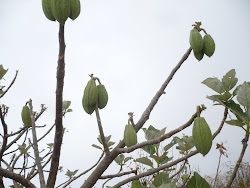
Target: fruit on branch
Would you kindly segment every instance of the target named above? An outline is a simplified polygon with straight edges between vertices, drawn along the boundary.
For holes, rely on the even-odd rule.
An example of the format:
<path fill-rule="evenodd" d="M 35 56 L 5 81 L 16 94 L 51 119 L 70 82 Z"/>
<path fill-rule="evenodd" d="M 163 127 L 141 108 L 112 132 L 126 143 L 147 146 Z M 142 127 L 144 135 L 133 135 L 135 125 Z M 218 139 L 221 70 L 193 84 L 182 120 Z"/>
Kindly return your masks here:
<path fill-rule="evenodd" d="M 208 34 L 207 33 L 204 37 L 203 42 L 204 43 L 203 50 L 205 54 L 209 57 L 211 57 L 213 54 L 215 50 L 215 43 L 212 37 Z"/>
<path fill-rule="evenodd" d="M 98 99 L 98 90 L 94 79 L 92 78 L 88 81 L 87 85 L 84 90 L 84 93 L 82 101 L 82 105 L 87 114 L 92 114 L 95 108 L 95 105 Z"/>
<path fill-rule="evenodd" d="M 52 12 L 55 18 L 60 24 L 64 25 L 67 19 L 70 15 L 70 9 L 71 11 L 70 4 L 70 0 L 51 0 L 51 4 Z"/>
<path fill-rule="evenodd" d="M 99 109 L 103 109 L 107 104 L 108 100 L 108 94 L 106 89 L 104 85 L 101 84 L 97 86 L 98 92 L 98 107 Z"/>
<path fill-rule="evenodd" d="M 190 37 L 189 39 L 191 48 L 195 51 L 198 52 L 202 51 L 203 47 L 203 40 L 201 35 L 197 29 L 195 28 L 193 29 L 192 29 L 190 33 Z"/>
<path fill-rule="evenodd" d="M 197 150 L 204 156 L 210 151 L 212 145 L 212 141 L 213 139 L 212 134 L 210 128 L 205 119 L 206 118 L 200 117 L 196 117 L 198 118 L 195 118 L 192 132 L 192 136 L 193 142 Z"/>
<path fill-rule="evenodd" d="M 80 0 L 70 0 L 70 8 L 71 8 L 69 17 L 73 20 L 74 20 L 79 16 L 81 9 Z"/>
<path fill-rule="evenodd" d="M 203 58 L 204 54 L 203 50 L 199 52 L 197 52 L 193 50 L 194 55 L 197 60 L 199 61 Z"/>
<path fill-rule="evenodd" d="M 51 5 L 51 0 L 42 0 L 42 5 L 43 11 L 45 15 L 49 20 L 54 21 L 56 20 L 52 12 Z"/>
<path fill-rule="evenodd" d="M 128 147 L 135 145 L 137 142 L 137 135 L 135 130 L 133 126 L 131 125 L 133 124 L 128 124 L 125 126 L 124 135 L 124 142 L 127 147 Z"/>
<path fill-rule="evenodd" d="M 24 106 L 22 110 L 21 116 L 22 118 L 22 120 L 24 124 L 24 126 L 28 128 L 32 126 L 31 115 L 30 114 L 30 110 L 28 106 Z"/>

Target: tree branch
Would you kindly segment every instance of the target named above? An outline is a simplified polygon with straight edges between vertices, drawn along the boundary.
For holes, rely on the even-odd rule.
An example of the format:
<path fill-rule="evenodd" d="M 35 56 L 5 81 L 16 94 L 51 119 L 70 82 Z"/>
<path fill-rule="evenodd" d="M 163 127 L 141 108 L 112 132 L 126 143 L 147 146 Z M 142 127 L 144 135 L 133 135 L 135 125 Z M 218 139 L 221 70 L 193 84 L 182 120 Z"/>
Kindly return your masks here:
<path fill-rule="evenodd" d="M 56 100 L 56 118 L 55 122 L 56 126 L 54 141 L 54 146 L 49 176 L 47 182 L 47 188 L 54 188 L 58 170 L 60 157 L 61 147 L 63 136 L 63 128 L 62 119 L 63 115 L 62 114 L 63 94 L 64 77 L 65 71 L 65 64 L 64 60 L 65 56 L 65 50 L 64 29 L 64 25 L 60 24 L 59 31 L 59 55 L 58 60 L 57 75 L 57 79 Z"/>
<path fill-rule="evenodd" d="M 169 138 L 173 135 L 183 130 L 191 125 L 196 117 L 197 117 L 197 113 L 194 113 L 188 122 L 187 122 L 183 125 L 157 138 L 147 141 L 145 141 L 141 143 L 135 145 L 127 148 L 116 148 L 117 152 L 122 153 L 129 153 L 139 148 L 141 148 L 145 146 L 150 145 L 157 144 Z M 203 109 L 200 108 L 200 113 L 201 113 Z"/>
<path fill-rule="evenodd" d="M 17 70 L 14 78 L 9 86 L 0 96 L 1 99 L 8 91 L 12 86 L 14 83 L 17 77 L 18 73 L 18 72 Z"/>
<path fill-rule="evenodd" d="M 43 170 L 41 163 L 41 160 L 39 154 L 38 143 L 36 134 L 35 123 L 35 119 L 33 109 L 32 101 L 30 98 L 29 104 L 31 117 L 32 125 L 32 132 L 33 144 L 33 148 L 35 157 L 35 161 L 38 169 L 39 175 L 40 184 L 41 188 L 45 188 L 45 181 L 44 177 Z"/>
<path fill-rule="evenodd" d="M 149 116 L 151 112 L 161 96 L 161 95 L 165 93 L 164 91 L 172 79 L 175 74 L 184 62 L 188 57 L 192 50 L 191 46 L 183 56 L 179 62 L 174 68 L 166 80 L 162 85 L 158 92 L 155 95 L 137 123 L 135 127 L 135 129 L 138 133 L 139 130 L 145 123 L 149 118 Z M 88 178 L 82 185 L 81 188 L 88 188 L 93 187 L 99 178 L 112 162 L 117 156 L 119 153 L 116 151 L 116 148 L 120 148 L 125 147 L 123 139 L 116 147 L 115 149 L 113 149 L 109 156 L 105 156 L 103 160 L 101 162 Z"/>
<path fill-rule="evenodd" d="M 148 171 L 132 177 L 126 179 L 120 182 L 111 188 L 118 188 L 123 185 L 131 181 L 140 179 L 140 178 L 151 175 L 160 171 L 161 170 L 171 167 L 175 165 L 184 160 L 186 160 L 196 154 L 199 153 L 197 150 L 195 150 L 184 156 L 171 162 L 154 169 Z M 215 133 L 213 135 L 213 139 L 218 135 L 222 128 L 227 117 L 228 111 L 225 107 L 224 116 L 219 127 Z"/>
<path fill-rule="evenodd" d="M 120 173 L 109 175 L 102 176 L 98 179 L 105 179 L 119 177 L 133 173 L 136 174 L 137 172 L 137 170 L 131 170 L 131 171 Z"/>
<path fill-rule="evenodd" d="M 241 153 L 235 166 L 234 170 L 228 183 L 226 187 L 226 188 L 230 188 L 232 184 L 234 179 L 235 179 L 238 169 L 241 163 L 246 149 L 248 145 L 248 143 L 247 143 L 249 139 L 249 132 L 246 132 L 246 134 L 243 140 L 242 141 L 243 146 L 242 147 Z"/>
<path fill-rule="evenodd" d="M 96 163 L 91 167 L 77 176 L 73 178 L 67 182 L 62 183 L 61 185 L 57 186 L 57 188 L 63 185 L 64 185 L 63 188 L 65 188 L 71 183 L 77 179 L 91 170 L 97 165 L 98 165 L 98 164 L 104 155 L 104 151 Z"/>
<path fill-rule="evenodd" d="M 99 130 L 101 141 L 102 139 L 102 143 L 104 147 L 104 152 L 105 150 L 106 155 L 109 155 L 110 152 L 105 138 L 104 132 L 102 126 L 101 120 L 98 108 L 98 100 L 95 106 L 96 117 Z"/>

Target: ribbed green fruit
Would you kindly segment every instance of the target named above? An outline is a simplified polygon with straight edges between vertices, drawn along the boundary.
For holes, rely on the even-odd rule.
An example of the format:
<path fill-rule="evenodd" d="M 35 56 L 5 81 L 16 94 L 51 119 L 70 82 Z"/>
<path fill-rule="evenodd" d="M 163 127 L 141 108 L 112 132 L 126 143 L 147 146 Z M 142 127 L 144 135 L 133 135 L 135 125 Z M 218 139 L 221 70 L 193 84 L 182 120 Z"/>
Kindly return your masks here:
<path fill-rule="evenodd" d="M 203 58 L 204 54 L 203 50 L 199 52 L 197 52 L 193 50 L 194 55 L 197 60 L 199 61 Z"/>
<path fill-rule="evenodd" d="M 51 5 L 51 0 L 42 0 L 42 5 L 43 11 L 45 15 L 49 20 L 54 21 L 56 20 L 52 12 Z"/>
<path fill-rule="evenodd" d="M 130 147 L 136 144 L 137 142 L 137 136 L 136 132 L 134 128 L 131 124 L 127 124 L 125 127 L 124 134 L 124 142 L 127 147 Z"/>
<path fill-rule="evenodd" d="M 108 94 L 106 89 L 104 85 L 101 84 L 97 86 L 98 90 L 98 107 L 99 109 L 103 109 L 107 104 L 108 100 Z"/>
<path fill-rule="evenodd" d="M 98 90 L 94 79 L 90 79 L 87 84 L 87 85 L 84 90 L 84 94 L 82 100 L 82 105 L 84 109 L 88 114 L 92 114 L 95 108 L 95 105 L 98 99 Z"/>
<path fill-rule="evenodd" d="M 191 30 L 190 35 L 189 42 L 190 40 L 190 45 L 193 50 L 197 52 L 202 51 L 203 47 L 203 40 L 201 35 L 198 30 L 194 28 L 194 29 Z"/>
<path fill-rule="evenodd" d="M 210 128 L 207 123 L 205 119 L 202 117 L 199 117 L 195 118 L 192 132 L 192 136 L 193 142 L 197 150 L 204 156 L 210 151 L 212 145 L 212 141 L 213 139 L 212 134 Z"/>
<path fill-rule="evenodd" d="M 73 21 L 74 20 L 79 16 L 81 9 L 80 0 L 70 0 L 70 5 L 71 9 L 69 18 L 70 17 Z"/>
<path fill-rule="evenodd" d="M 205 34 L 203 41 L 204 41 L 204 45 L 203 50 L 205 54 L 209 57 L 210 57 L 214 54 L 215 48 L 215 43 L 212 37 L 208 34 L 206 36 Z"/>
<path fill-rule="evenodd" d="M 22 110 L 22 111 L 21 115 L 22 119 L 23 122 L 25 127 L 27 127 L 27 128 L 32 126 L 31 115 L 30 114 L 30 110 L 28 106 L 24 106 Z"/>
<path fill-rule="evenodd" d="M 64 25 L 67 19 L 70 15 L 70 0 L 51 0 L 51 6 L 52 12 L 55 18 L 60 24 Z"/>

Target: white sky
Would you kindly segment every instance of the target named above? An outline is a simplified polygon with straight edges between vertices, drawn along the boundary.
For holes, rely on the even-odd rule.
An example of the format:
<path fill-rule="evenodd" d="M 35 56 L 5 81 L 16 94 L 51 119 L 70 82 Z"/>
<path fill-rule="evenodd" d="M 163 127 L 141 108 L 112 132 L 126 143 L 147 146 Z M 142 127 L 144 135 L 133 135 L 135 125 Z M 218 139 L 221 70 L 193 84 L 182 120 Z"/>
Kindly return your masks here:
<path fill-rule="evenodd" d="M 98 130 L 94 113 L 91 117 L 83 111 L 81 103 L 83 91 L 91 73 L 100 78 L 107 89 L 109 94 L 109 102 L 106 108 L 100 111 L 105 135 L 113 135 L 111 140 L 117 142 L 122 139 L 124 127 L 128 118 L 127 112 L 135 112 L 135 123 L 139 118 L 172 69 L 178 62 L 189 47 L 189 33 L 195 21 L 202 21 L 203 27 L 214 38 L 216 45 L 215 54 L 210 58 L 206 57 L 199 63 L 192 54 L 177 73 L 169 86 L 166 90 L 166 94 L 160 99 L 144 127 L 152 125 L 159 129 L 166 127 L 169 131 L 185 123 L 195 111 L 197 105 L 205 104 L 208 108 L 203 114 L 211 128 L 212 132 L 216 130 L 222 118 L 224 108 L 213 105 L 206 97 L 215 93 L 200 82 L 207 78 L 215 76 L 221 79 L 224 74 L 234 68 L 240 84 L 244 81 L 249 81 L 250 38 L 249 34 L 250 28 L 250 2 L 246 0 L 199 1 L 195 0 L 186 1 L 120 0 L 85 0 L 81 2 L 82 11 L 79 17 L 74 22 L 67 20 L 65 28 L 66 52 L 66 71 L 64 89 L 64 100 L 71 100 L 73 113 L 68 114 L 64 121 L 64 125 L 68 131 L 65 135 L 62 148 L 61 163 L 64 167 L 64 172 L 59 175 L 58 183 L 63 182 L 66 169 L 83 171 L 96 162 L 100 152 L 90 145 L 97 142 Z M 42 11 L 41 1 L 29 0 L 24 1 L 14 0 L 0 0 L 0 7 L 0 64 L 9 69 L 6 80 L 0 84 L 8 85 L 14 76 L 16 70 L 20 70 L 16 83 L 1 102 L 10 107 L 7 121 L 10 132 L 18 129 L 22 124 L 20 115 L 22 107 L 26 101 L 32 98 L 36 110 L 40 109 L 40 104 L 44 104 L 49 108 L 38 122 L 39 126 L 45 124 L 50 125 L 54 124 L 56 73 L 58 50 L 58 23 L 47 20 Z M 216 143 L 225 142 L 229 154 L 229 158 L 222 157 L 222 161 L 237 161 L 241 147 L 241 141 L 245 132 L 237 127 L 225 125 L 220 135 L 215 139 L 211 152 L 204 158 L 200 155 L 196 155 L 190 162 L 196 167 L 200 167 L 203 174 L 215 174 L 218 162 L 219 152 L 215 149 Z M 86 177 L 86 175 L 71 185 L 78 188 Z M 250 162 L 250 150 L 248 146 L 244 159 Z M 107 173 L 114 173 L 119 170 L 113 164 Z M 53 141 L 54 133 L 47 138 L 45 144 Z M 191 135 L 191 127 L 182 133 Z M 144 137 L 140 130 L 139 141 L 143 141 Z"/>

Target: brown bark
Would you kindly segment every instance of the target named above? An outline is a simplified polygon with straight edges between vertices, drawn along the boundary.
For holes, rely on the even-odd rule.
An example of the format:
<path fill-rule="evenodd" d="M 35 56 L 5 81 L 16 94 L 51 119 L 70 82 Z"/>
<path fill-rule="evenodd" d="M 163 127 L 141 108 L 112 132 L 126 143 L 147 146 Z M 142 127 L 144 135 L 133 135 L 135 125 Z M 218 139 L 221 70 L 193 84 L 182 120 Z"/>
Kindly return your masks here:
<path fill-rule="evenodd" d="M 63 130 L 62 117 L 63 117 L 62 113 L 63 93 L 64 78 L 65 70 L 65 64 L 64 60 L 65 54 L 65 50 L 64 29 L 64 25 L 60 24 L 59 35 L 59 55 L 58 59 L 57 76 L 56 100 L 56 118 L 55 122 L 56 126 L 54 141 L 54 146 L 51 163 L 50 171 L 49 176 L 47 182 L 47 188 L 53 188 L 55 185 L 59 164 L 61 147 L 63 136 Z"/>

